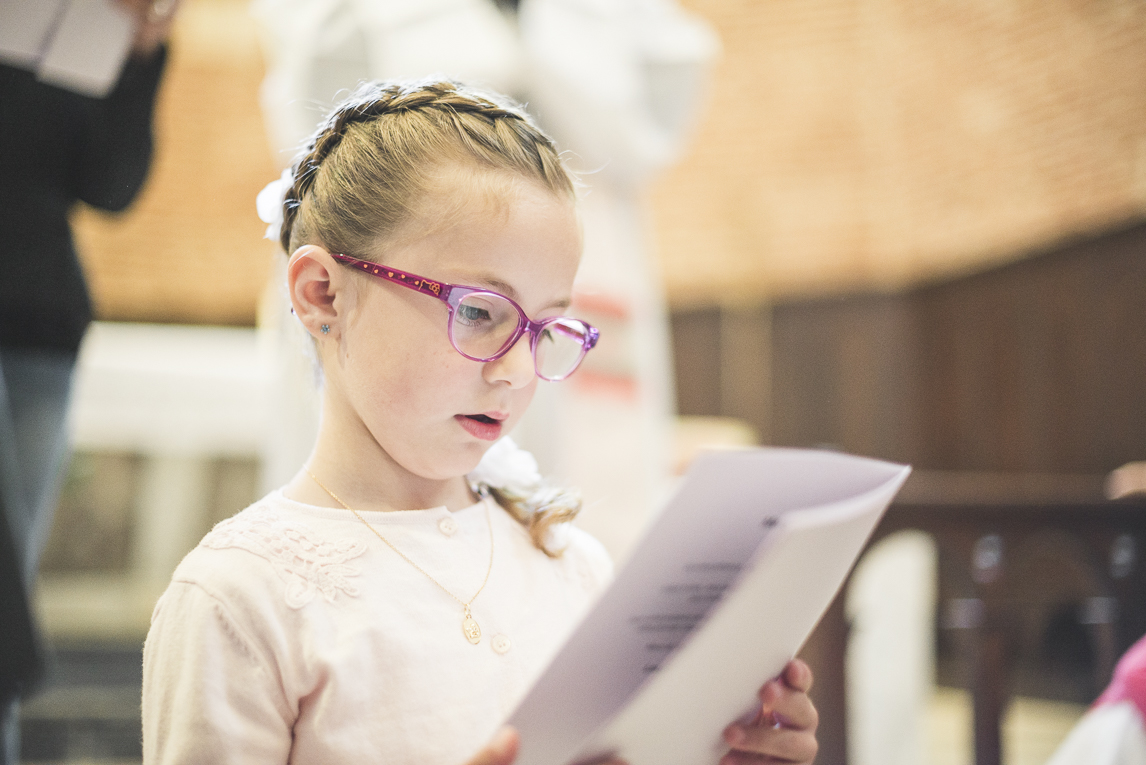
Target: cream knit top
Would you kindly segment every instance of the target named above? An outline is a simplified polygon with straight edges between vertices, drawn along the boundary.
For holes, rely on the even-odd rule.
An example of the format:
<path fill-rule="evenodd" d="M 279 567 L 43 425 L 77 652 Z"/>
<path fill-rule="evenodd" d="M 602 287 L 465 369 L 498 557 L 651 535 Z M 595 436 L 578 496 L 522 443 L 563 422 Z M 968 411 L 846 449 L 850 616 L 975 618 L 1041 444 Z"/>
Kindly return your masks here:
<path fill-rule="evenodd" d="M 462 606 L 391 550 L 348 511 L 300 504 L 275 492 L 215 527 L 183 561 L 155 609 L 144 652 L 143 725 L 145 764 L 184 763 L 434 765 L 461 765 L 493 734 L 612 575 L 611 564 L 602 546 L 584 532 L 570 528 L 564 555 L 554 560 L 535 548 L 523 527 L 489 498 L 452 514 L 445 507 L 407 512 L 362 512 L 363 517 L 394 545 L 464 601 L 478 589 L 489 562 L 488 508 L 496 544 L 489 582 L 470 608 L 483 633 L 480 644 L 469 644 L 461 631 Z"/>

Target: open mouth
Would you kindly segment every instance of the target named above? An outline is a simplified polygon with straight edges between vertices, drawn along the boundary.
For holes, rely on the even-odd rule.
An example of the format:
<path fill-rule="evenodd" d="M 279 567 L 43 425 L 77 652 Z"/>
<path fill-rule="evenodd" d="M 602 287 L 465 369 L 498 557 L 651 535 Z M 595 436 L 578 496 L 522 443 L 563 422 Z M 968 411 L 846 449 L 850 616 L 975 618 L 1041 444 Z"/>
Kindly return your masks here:
<path fill-rule="evenodd" d="M 500 437 L 504 420 L 485 414 L 473 414 L 463 415 L 459 414 L 454 417 L 462 427 L 473 436 L 479 439 L 493 441 Z M 494 411 L 495 415 L 500 413 Z"/>

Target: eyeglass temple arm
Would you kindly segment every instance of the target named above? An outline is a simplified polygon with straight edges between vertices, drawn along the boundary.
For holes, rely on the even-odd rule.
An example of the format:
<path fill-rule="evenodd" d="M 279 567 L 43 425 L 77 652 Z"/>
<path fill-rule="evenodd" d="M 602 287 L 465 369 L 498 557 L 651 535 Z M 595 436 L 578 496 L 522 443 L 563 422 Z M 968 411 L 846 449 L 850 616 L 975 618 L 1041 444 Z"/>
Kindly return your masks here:
<path fill-rule="evenodd" d="M 368 274 L 438 298 L 444 301 L 448 298 L 451 285 L 439 282 L 410 273 L 368 261 L 358 259 L 341 254 L 331 253 L 332 257 L 339 262 Z"/>
<path fill-rule="evenodd" d="M 332 257 L 339 262 L 368 274 L 435 297 L 447 303 L 453 285 L 436 281 L 394 268 L 336 253 L 331 253 Z M 585 342 L 586 351 L 592 349 L 598 342 L 600 333 L 596 327 L 586 324 L 589 332 Z"/>

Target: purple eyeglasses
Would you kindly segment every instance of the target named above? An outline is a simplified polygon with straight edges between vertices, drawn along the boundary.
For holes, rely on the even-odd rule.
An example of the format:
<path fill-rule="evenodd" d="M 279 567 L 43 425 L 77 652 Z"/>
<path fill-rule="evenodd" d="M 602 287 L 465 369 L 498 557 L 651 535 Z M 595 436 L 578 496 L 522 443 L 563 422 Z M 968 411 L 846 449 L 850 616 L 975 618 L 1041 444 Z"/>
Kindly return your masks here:
<path fill-rule="evenodd" d="M 530 320 L 521 307 L 512 299 L 490 290 L 441 282 L 375 263 L 340 254 L 331 254 L 335 260 L 356 270 L 434 297 L 446 304 L 449 310 L 448 333 L 451 344 L 463 357 L 480 362 L 489 362 L 504 356 L 525 333 L 529 334 L 536 375 L 547 381 L 561 381 L 575 371 L 588 351 L 595 346 L 599 338 L 599 331 L 586 322 L 568 317 L 552 317 L 537 322 Z"/>

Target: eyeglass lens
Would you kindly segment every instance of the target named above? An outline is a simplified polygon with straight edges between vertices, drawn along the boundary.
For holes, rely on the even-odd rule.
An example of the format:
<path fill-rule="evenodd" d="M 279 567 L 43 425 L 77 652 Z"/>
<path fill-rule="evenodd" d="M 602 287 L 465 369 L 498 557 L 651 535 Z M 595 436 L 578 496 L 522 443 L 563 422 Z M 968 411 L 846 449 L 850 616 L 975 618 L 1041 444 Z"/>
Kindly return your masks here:
<path fill-rule="evenodd" d="M 536 369 L 539 375 L 547 379 L 560 379 L 569 374 L 575 369 L 583 355 L 586 332 L 585 325 L 579 321 L 561 318 L 548 324 L 537 339 L 534 356 Z"/>
<path fill-rule="evenodd" d="M 454 311 L 452 335 L 455 344 L 464 354 L 477 358 L 488 358 L 496 355 L 515 332 L 518 325 L 519 314 L 510 302 L 498 296 L 486 293 L 478 293 L 465 296 Z"/>
<path fill-rule="evenodd" d="M 487 359 L 496 356 L 510 340 L 517 329 L 519 314 L 514 305 L 502 297 L 488 293 L 474 293 L 464 297 L 455 309 L 451 333 L 453 341 L 459 351 L 472 358 Z M 534 357 L 537 374 L 547 379 L 560 379 L 573 371 L 583 354 L 586 331 L 585 325 L 577 320 L 563 318 L 549 323 L 537 339 Z"/>

